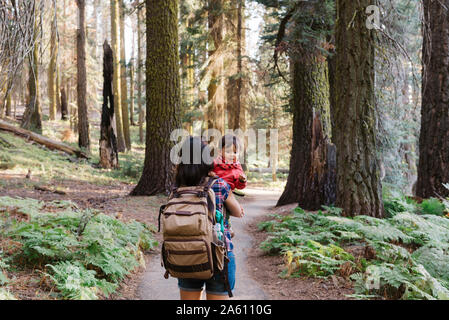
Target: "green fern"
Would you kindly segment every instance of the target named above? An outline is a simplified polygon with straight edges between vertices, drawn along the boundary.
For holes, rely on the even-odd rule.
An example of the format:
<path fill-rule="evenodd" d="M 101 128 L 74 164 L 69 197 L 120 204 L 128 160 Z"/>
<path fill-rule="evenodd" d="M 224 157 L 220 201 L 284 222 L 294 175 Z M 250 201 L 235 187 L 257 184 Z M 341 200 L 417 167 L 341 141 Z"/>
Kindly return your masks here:
<path fill-rule="evenodd" d="M 117 286 L 119 281 L 135 269 L 142 261 L 142 250 L 148 250 L 157 245 L 150 228 L 143 224 L 135 221 L 125 223 L 114 218 L 92 210 L 81 210 L 74 204 L 70 202 L 40 202 L 35 200 L 27 199 L 0 197 L 0 213 L 8 222 L 1 231 L 4 237 L 8 237 L 22 244 L 21 251 L 9 258 L 20 258 L 34 267 L 47 264 L 51 271 L 45 274 L 53 280 L 62 297 L 68 299 L 94 299 L 101 295 L 109 295 Z M 28 220 L 17 222 L 14 217 L 18 213 L 26 215 Z"/>

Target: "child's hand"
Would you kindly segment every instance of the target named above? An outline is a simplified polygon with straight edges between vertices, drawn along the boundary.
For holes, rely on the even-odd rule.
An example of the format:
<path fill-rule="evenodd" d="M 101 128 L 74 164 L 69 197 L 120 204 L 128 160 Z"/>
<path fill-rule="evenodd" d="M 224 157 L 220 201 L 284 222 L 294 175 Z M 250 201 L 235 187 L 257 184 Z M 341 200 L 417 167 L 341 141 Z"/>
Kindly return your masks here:
<path fill-rule="evenodd" d="M 239 181 L 243 183 L 245 183 L 247 181 L 247 177 L 244 175 L 240 175 L 239 177 Z"/>

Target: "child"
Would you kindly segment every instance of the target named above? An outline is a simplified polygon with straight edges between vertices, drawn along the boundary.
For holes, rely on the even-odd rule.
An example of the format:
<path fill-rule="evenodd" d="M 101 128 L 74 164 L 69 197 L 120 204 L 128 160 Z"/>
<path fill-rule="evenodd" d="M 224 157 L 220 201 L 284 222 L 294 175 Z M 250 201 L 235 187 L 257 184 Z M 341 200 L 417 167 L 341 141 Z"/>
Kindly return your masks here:
<path fill-rule="evenodd" d="M 221 145 L 221 153 L 214 162 L 214 167 L 213 172 L 228 183 L 232 191 L 236 189 L 242 190 L 242 189 L 246 188 L 247 182 L 247 178 L 238 159 L 239 149 L 239 142 L 236 136 L 230 135 L 226 135 L 222 138 Z"/>
<path fill-rule="evenodd" d="M 223 179 L 229 185 L 231 190 L 235 193 L 235 189 L 241 190 L 246 188 L 247 182 L 247 178 L 238 159 L 239 149 L 239 143 L 236 136 L 230 135 L 226 135 L 222 138 L 221 145 L 221 153 L 214 162 L 214 168 L 213 170 L 214 174 Z M 234 235 L 234 232 L 231 225 L 228 216 L 227 218 L 228 227 L 230 234 L 231 239 Z"/>

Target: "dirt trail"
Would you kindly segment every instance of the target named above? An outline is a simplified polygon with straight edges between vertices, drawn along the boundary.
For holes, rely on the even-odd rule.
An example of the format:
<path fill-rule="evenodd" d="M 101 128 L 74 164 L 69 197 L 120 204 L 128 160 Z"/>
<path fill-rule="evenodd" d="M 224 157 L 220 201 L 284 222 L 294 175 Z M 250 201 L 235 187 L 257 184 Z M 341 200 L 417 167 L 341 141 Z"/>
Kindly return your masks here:
<path fill-rule="evenodd" d="M 248 232 L 248 226 L 252 223 L 254 219 L 263 215 L 275 204 L 280 195 L 278 192 L 252 189 L 248 189 L 244 191 L 247 195 L 242 202 L 245 212 L 245 217 L 241 219 L 232 218 L 231 222 L 236 235 L 233 240 L 235 248 L 237 272 L 236 273 L 236 287 L 234 291 L 234 299 L 241 300 L 264 300 L 268 299 L 268 295 L 264 291 L 261 285 L 254 280 L 251 274 L 251 268 L 247 263 L 248 251 L 257 246 Z M 164 270 L 161 266 L 160 257 L 160 250 L 151 255 L 150 261 L 141 283 L 138 288 L 138 293 L 139 299 L 146 300 L 179 300 L 179 291 L 177 285 L 177 279 L 170 278 L 167 280 L 163 278 Z"/>

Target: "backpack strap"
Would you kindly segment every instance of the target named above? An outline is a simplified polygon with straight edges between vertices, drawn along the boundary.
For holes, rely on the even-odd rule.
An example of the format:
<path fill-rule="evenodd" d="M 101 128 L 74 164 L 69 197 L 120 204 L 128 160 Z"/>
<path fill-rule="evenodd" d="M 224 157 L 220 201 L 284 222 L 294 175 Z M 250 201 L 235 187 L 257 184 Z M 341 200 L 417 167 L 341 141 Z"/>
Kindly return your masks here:
<path fill-rule="evenodd" d="M 219 178 L 218 176 L 213 176 L 215 177 L 210 177 L 206 182 L 204 186 L 204 192 L 208 192 L 209 190 L 212 186 Z"/>
<path fill-rule="evenodd" d="M 159 212 L 158 221 L 158 232 L 162 231 L 161 230 L 161 217 L 163 212 L 167 206 L 168 205 L 162 205 L 160 208 Z"/>

